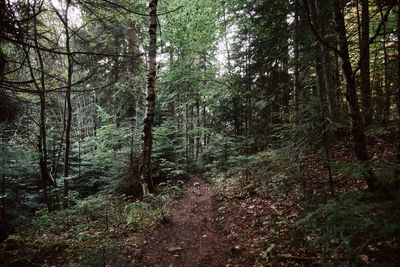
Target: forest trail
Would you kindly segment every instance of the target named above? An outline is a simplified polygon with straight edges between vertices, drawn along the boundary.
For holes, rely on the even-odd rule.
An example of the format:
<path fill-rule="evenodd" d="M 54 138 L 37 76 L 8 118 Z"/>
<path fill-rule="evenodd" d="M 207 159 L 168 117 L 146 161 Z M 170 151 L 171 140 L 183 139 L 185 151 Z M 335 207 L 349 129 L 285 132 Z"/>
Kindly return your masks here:
<path fill-rule="evenodd" d="M 192 178 L 182 196 L 169 205 L 170 214 L 166 223 L 152 228 L 144 232 L 139 245 L 142 249 L 141 265 L 145 266 L 208 266 L 229 266 L 229 254 L 231 246 L 225 237 L 216 220 L 217 216 L 213 203 L 213 194 L 211 186 L 204 181 L 201 177 L 197 176 Z"/>

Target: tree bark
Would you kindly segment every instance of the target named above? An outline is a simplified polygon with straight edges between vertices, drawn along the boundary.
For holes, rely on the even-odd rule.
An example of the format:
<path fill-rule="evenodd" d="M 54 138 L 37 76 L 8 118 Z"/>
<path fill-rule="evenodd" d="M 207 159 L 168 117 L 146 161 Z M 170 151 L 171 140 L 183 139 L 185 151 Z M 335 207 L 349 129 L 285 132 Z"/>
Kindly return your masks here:
<path fill-rule="evenodd" d="M 385 126 L 387 126 L 389 122 L 391 98 L 392 94 L 391 94 L 389 78 L 388 75 L 389 75 L 388 66 L 388 55 L 386 39 L 387 37 L 387 31 L 386 26 L 387 25 L 383 24 L 383 37 L 382 42 L 384 57 L 384 80 L 385 98 L 383 102 L 381 108 L 383 105 L 383 119 L 382 121 Z M 381 4 L 379 7 L 379 10 L 382 20 L 384 16 Z"/>
<path fill-rule="evenodd" d="M 196 136 L 196 147 L 195 154 L 196 162 L 198 162 L 199 158 L 200 148 L 201 150 L 200 143 L 200 138 L 201 132 L 199 131 L 197 131 Z M 201 125 L 200 124 L 200 95 L 198 95 L 198 97 L 196 100 L 196 110 L 197 122 L 196 126 L 198 129 Z"/>
<path fill-rule="evenodd" d="M 325 111 L 326 103 L 326 79 L 324 70 L 325 66 L 323 60 L 323 52 L 321 43 L 317 41 L 314 47 L 314 56 L 315 68 L 317 79 L 317 86 L 319 98 L 323 109 Z M 316 1 L 313 0 L 309 1 L 308 0 L 311 13 L 311 19 L 314 26 L 317 31 L 321 34 L 321 29 L 315 2 Z M 324 111 L 323 114 L 326 114 Z"/>
<path fill-rule="evenodd" d="M 354 144 L 353 149 L 359 162 L 363 165 L 363 176 L 367 184 L 369 189 L 373 191 L 377 189 L 377 180 L 373 173 L 372 168 L 370 167 L 365 135 L 363 122 L 358 102 L 355 80 L 350 60 L 348 48 L 348 43 L 346 35 L 346 31 L 343 12 L 339 2 L 334 1 L 333 7 L 335 24 L 335 30 L 337 35 L 339 47 L 339 55 L 341 59 L 341 66 L 344 83 L 346 90 L 346 99 L 348 103 L 350 111 L 351 127 L 351 131 Z"/>
<path fill-rule="evenodd" d="M 71 92 L 72 82 L 73 68 L 72 55 L 70 55 L 70 38 L 68 22 L 68 13 L 69 5 L 70 1 L 67 1 L 67 4 L 65 14 L 65 18 L 63 22 L 64 24 L 66 39 L 66 52 L 68 53 L 67 58 L 67 73 L 66 96 L 66 101 L 67 113 L 65 142 L 66 146 L 65 150 L 64 167 L 64 199 L 63 204 L 65 209 L 69 205 L 67 200 L 68 196 L 68 192 L 69 186 L 68 187 L 69 167 L 70 144 L 71 142 L 70 137 L 72 118 Z"/>
<path fill-rule="evenodd" d="M 2 163 L 2 207 L 1 216 L 3 220 L 5 219 L 6 209 L 6 191 L 5 172 L 5 165 L 4 142 L 4 138 L 5 137 L 1 136 L 1 141 L 0 146 L 1 144 Z"/>
<path fill-rule="evenodd" d="M 36 80 L 32 72 L 32 67 L 29 59 L 29 64 L 31 71 L 31 75 L 35 82 L 36 87 L 39 91 L 40 107 L 39 137 L 38 147 L 39 155 L 39 164 L 41 176 L 42 190 L 43 188 L 44 198 L 49 210 L 52 210 L 51 202 L 48 196 L 48 185 L 52 184 L 52 180 L 49 174 L 47 163 L 47 149 L 46 126 L 46 96 L 45 73 L 44 64 L 41 52 L 39 49 L 36 49 L 36 53 L 39 64 L 40 76 L 40 84 L 36 84 Z M 35 46 L 39 48 L 37 25 L 37 20 L 35 17 L 34 22 L 34 33 L 33 37 Z"/>
<path fill-rule="evenodd" d="M 329 66 L 330 64 L 329 52 L 327 47 L 323 47 L 318 41 L 315 47 L 315 57 L 317 80 L 317 84 L 319 95 L 319 99 L 321 103 L 320 108 L 320 117 L 322 128 L 322 144 L 325 156 L 325 164 L 328 171 L 329 176 L 329 180 L 330 190 L 333 195 L 333 181 L 331 169 L 330 165 L 329 150 L 329 133 L 327 129 L 328 125 L 326 118 L 326 116 L 332 117 L 332 107 L 327 100 L 328 100 L 327 95 L 331 93 L 331 73 L 329 73 L 331 70 Z M 321 18 L 321 14 L 317 6 L 317 1 L 313 0 L 309 1 L 310 5 L 311 15 L 312 22 L 317 31 L 324 37 L 325 33 L 324 25 Z"/>
<path fill-rule="evenodd" d="M 400 43 L 399 38 L 398 36 L 397 49 L 397 88 L 396 97 L 397 107 L 398 119 L 398 123 L 397 128 L 398 126 L 397 147 L 397 152 L 396 156 L 397 166 L 395 173 L 395 178 L 396 190 L 400 189 L 399 188 L 400 182 Z M 400 3 L 398 3 L 397 18 L 397 31 L 399 37 L 400 33 Z"/>
<path fill-rule="evenodd" d="M 299 104 L 300 85 L 299 78 L 299 4 L 298 0 L 294 0 L 294 35 L 293 40 L 294 62 L 294 110 L 296 114 L 298 112 Z"/>
<path fill-rule="evenodd" d="M 334 90 L 334 83 L 332 57 L 331 57 L 329 48 L 323 45 L 322 46 L 324 73 L 325 89 L 327 108 L 328 114 L 331 119 L 337 118 L 337 112 L 335 95 Z M 327 18 L 327 14 L 323 12 L 320 1 L 315 0 L 316 11 L 318 17 L 317 19 L 319 23 L 320 31 L 322 36 L 325 37 L 327 29 L 326 22 L 329 18 Z"/>
<path fill-rule="evenodd" d="M 370 75 L 370 68 L 369 64 L 370 60 L 370 51 L 369 47 L 370 43 L 369 34 L 369 0 L 361 0 L 361 24 L 360 47 L 360 61 L 361 89 L 362 111 L 364 122 L 366 126 L 370 125 L 372 120 L 372 111 L 371 98 Z"/>
<path fill-rule="evenodd" d="M 157 48 L 156 44 L 157 38 L 156 34 L 157 28 L 157 4 L 158 0 L 151 0 L 149 3 L 149 13 L 150 17 L 149 22 L 149 48 L 147 80 L 146 105 L 146 108 L 142 134 L 142 148 L 139 167 L 139 174 L 142 186 L 143 195 L 149 194 L 152 183 L 150 168 L 150 164 L 152 144 L 152 126 L 154 121 L 155 103 L 155 90 L 156 68 L 156 58 Z"/>

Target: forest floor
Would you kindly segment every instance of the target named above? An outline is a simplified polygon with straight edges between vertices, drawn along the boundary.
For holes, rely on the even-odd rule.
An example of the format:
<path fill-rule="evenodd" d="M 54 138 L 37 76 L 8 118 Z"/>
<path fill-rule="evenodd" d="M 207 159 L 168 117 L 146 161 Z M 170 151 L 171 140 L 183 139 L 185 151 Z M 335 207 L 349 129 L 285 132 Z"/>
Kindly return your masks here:
<path fill-rule="evenodd" d="M 200 176 L 194 176 L 188 183 L 188 185 L 183 194 L 180 198 L 171 202 L 169 206 L 169 214 L 165 223 L 147 229 L 143 232 L 138 234 L 138 244 L 142 251 L 142 255 L 140 263 L 146 266 L 230 266 L 234 263 L 230 257 L 232 245 L 227 239 L 222 230 L 219 224 L 216 210 L 213 201 L 213 192 L 211 186 L 204 181 Z"/>
<path fill-rule="evenodd" d="M 127 205 L 144 207 L 145 213 L 141 213 L 139 209 L 135 210 L 138 215 L 138 224 L 145 224 L 142 228 L 132 231 L 133 224 L 112 222 L 112 214 L 117 214 L 127 203 L 116 203 L 110 205 L 109 223 L 104 223 L 104 216 L 96 213 L 92 214 L 94 221 L 84 221 L 82 215 L 78 213 L 76 223 L 71 217 L 67 226 L 57 222 L 59 217 L 51 217 L 50 221 L 55 222 L 56 228 L 49 227 L 41 233 L 36 232 L 33 236 L 18 234 L 10 236 L 0 247 L 0 266 L 148 266 L 233 266 L 237 265 L 237 260 L 233 259 L 235 249 L 233 244 L 226 236 L 221 224 L 218 220 L 218 214 L 212 186 L 204 181 L 203 176 L 195 175 L 188 180 L 185 187 L 174 197 L 167 198 L 166 203 L 165 215 L 148 215 L 150 206 L 141 206 L 143 202 L 138 200 Z M 152 223 L 145 223 L 147 215 Z M 90 207 L 94 211 L 93 203 L 91 202 Z"/>
<path fill-rule="evenodd" d="M 309 156 L 303 163 L 303 181 L 292 179 L 285 174 L 285 162 L 271 160 L 269 152 L 262 153 L 256 158 L 259 162 L 246 179 L 245 175 L 231 166 L 225 170 L 212 170 L 202 175 L 195 175 L 186 181 L 164 182 L 156 188 L 155 203 L 150 199 L 135 199 L 100 195 L 80 202 L 74 207 L 54 213 L 40 213 L 21 224 L 21 228 L 0 244 L 0 266 L 136 266 L 140 267 L 161 266 L 173 267 L 182 266 L 319 266 L 324 263 L 335 265 L 352 265 L 383 264 L 380 266 L 397 266 L 400 253 L 399 232 L 400 198 L 391 199 L 369 194 L 363 181 L 358 175 L 352 175 L 356 160 L 350 146 L 338 145 L 331 149 L 331 158 L 334 174 L 334 195 L 330 192 L 326 167 L 319 155 Z M 380 162 L 395 162 L 394 131 L 381 131 L 368 136 L 369 151 L 373 151 L 372 160 L 381 176 L 391 178 L 392 170 L 381 167 Z M 330 251 L 322 251 L 321 246 L 333 243 Z M 349 246 L 342 240 L 347 238 L 353 243 Z M 327 224 L 328 214 L 332 225 Z M 364 243 L 367 235 L 369 244 Z M 339 229 L 336 222 L 340 222 Z"/>

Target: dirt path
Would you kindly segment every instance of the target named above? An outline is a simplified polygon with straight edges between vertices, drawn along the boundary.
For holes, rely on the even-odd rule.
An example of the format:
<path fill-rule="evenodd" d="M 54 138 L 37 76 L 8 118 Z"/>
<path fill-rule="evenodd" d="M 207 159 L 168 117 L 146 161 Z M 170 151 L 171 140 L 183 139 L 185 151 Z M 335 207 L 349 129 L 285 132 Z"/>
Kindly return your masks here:
<path fill-rule="evenodd" d="M 230 261 L 229 257 L 229 253 L 231 246 L 224 236 L 216 220 L 216 213 L 213 206 L 212 199 L 212 191 L 211 186 L 206 183 L 199 177 L 194 177 L 191 180 L 182 197 L 175 201 L 169 206 L 170 214 L 168 222 L 151 229 L 144 234 L 144 240 L 138 245 L 142 247 L 142 256 L 141 263 L 144 266 L 169 266 L 173 267 L 180 266 L 229 266 Z"/>

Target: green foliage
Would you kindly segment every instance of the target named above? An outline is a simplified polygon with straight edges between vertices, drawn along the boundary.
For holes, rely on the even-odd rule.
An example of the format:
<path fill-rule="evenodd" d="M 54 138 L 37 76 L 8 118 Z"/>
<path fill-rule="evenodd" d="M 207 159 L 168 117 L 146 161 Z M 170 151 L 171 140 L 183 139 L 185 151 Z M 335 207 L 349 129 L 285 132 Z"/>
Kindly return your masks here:
<path fill-rule="evenodd" d="M 169 120 L 164 120 L 160 126 L 156 126 L 153 130 L 154 140 L 154 144 L 152 153 L 154 160 L 159 160 L 164 159 L 170 161 L 174 161 L 178 163 L 183 161 L 183 157 L 182 155 L 184 150 L 183 145 L 183 133 L 177 129 L 176 125 L 173 121 Z"/>
<path fill-rule="evenodd" d="M 230 172 L 237 174 L 245 175 L 246 171 L 248 174 L 247 175 L 253 176 L 259 179 L 267 179 L 268 171 L 271 159 L 271 152 L 264 151 L 266 152 L 261 152 L 253 155 L 247 156 L 241 155 L 229 158 L 228 164 L 230 167 Z"/>
<path fill-rule="evenodd" d="M 29 44 L 40 43 L 28 49 L 12 41 L 2 40 L 1 56 L 6 62 L 4 72 L 0 73 L 7 108 L 12 101 L 18 113 L 15 125 L 0 126 L 2 138 L 0 173 L 4 174 L 5 188 L 0 197 L 5 203 L 5 225 L 16 226 L 17 233 L 30 237 L 48 232 L 67 232 L 68 237 L 77 236 L 78 243 L 93 242 L 99 246 L 86 251 L 86 258 L 77 265 L 106 265 L 112 262 L 123 265 L 108 252 L 117 246 L 92 233 L 100 229 L 111 236 L 121 234 L 111 231 L 113 224 L 125 224 L 131 232 L 165 219 L 165 198 L 179 197 L 189 173 L 208 171 L 218 196 L 271 197 L 281 200 L 290 192 L 296 198 L 306 197 L 309 215 L 296 224 L 311 251 L 322 253 L 327 260 L 341 253 L 359 265 L 362 253 L 378 239 L 388 241 L 389 236 L 398 234 L 398 225 L 389 216 L 388 208 L 377 201 L 367 202 L 362 195 L 345 194 L 334 200 L 322 187 L 311 187 L 313 182 L 320 185 L 324 177 L 321 168 L 333 167 L 335 182 L 342 182 L 349 177 L 358 178 L 371 168 L 383 185 L 396 184 L 395 163 L 378 159 L 371 163 L 332 163 L 325 157 L 336 144 L 347 138 L 350 122 L 341 117 L 349 111 L 343 104 L 344 92 L 336 57 L 329 51 L 323 59 L 326 79 L 325 86 L 332 82 L 333 98 L 337 108 L 330 115 L 321 94 L 316 61 L 318 44 L 309 27 L 304 9 L 300 7 L 298 28 L 301 33 L 299 58 L 294 58 L 293 17 L 294 1 L 284 0 L 257 1 L 239 0 L 165 0 L 159 7 L 161 29 L 158 34 L 157 102 L 154 123 L 151 174 L 162 196 L 147 195 L 142 202 L 129 200 L 124 195 L 135 196 L 141 190 L 138 177 L 141 129 L 145 107 L 143 90 L 146 86 L 147 18 L 129 11 L 146 13 L 148 0 L 132 1 L 68 1 L 81 18 L 69 21 L 71 33 L 70 47 L 72 54 L 65 53 L 65 26 L 48 3 L 7 1 L 4 21 L 8 23 L 4 33 L 10 38 Z M 396 26 L 396 12 L 389 14 L 388 21 L 382 25 L 382 12 L 388 9 L 386 3 L 368 2 L 376 14 L 370 17 L 371 33 L 380 26 L 388 35 L 379 34 L 371 45 L 371 82 L 374 119 L 385 126 L 395 119 L 395 90 L 398 86 L 395 57 L 397 52 L 392 39 Z M 64 170 L 66 102 L 67 55 L 73 55 L 72 100 L 73 107 L 69 177 L 61 176 Z M 59 185 L 43 189 L 39 166 L 39 128 L 40 100 L 45 97 L 45 116 L 47 155 L 46 167 Z M 355 5 L 344 8 L 347 34 L 350 38 L 350 56 L 353 63 L 360 59 L 356 29 Z M 331 5 L 322 6 L 315 0 L 320 15 L 323 38 L 336 47 Z M 48 238 L 37 243 L 35 248 L 44 255 L 54 250 L 63 250 L 70 243 Z M 299 108 L 294 108 L 293 71 L 296 66 L 301 70 Z M 64 178 L 69 182 L 68 199 L 69 209 L 62 210 Z M 273 243 L 263 250 L 262 258 L 268 258 L 276 249 Z M 365 235 L 370 239 L 361 244 L 361 235 Z M 397 212 L 394 201 L 387 205 Z M 63 14 L 65 6 L 61 5 L 58 10 Z M 40 88 L 48 90 L 39 95 Z M 18 31 L 12 28 L 18 24 Z"/>
<path fill-rule="evenodd" d="M 225 168 L 230 156 L 238 155 L 241 151 L 240 146 L 242 145 L 235 137 L 227 136 L 223 134 L 215 134 L 210 137 L 210 142 L 206 148 L 202 155 L 202 161 L 205 166 L 206 170 L 209 170 L 216 167 Z"/>
<path fill-rule="evenodd" d="M 156 179 L 158 181 L 175 180 L 186 179 L 188 173 L 185 171 L 184 158 L 184 152 L 185 152 L 183 135 L 182 131 L 178 131 L 176 124 L 170 120 L 166 120 L 159 126 L 154 127 L 153 134 L 154 144 L 153 142 L 152 162 L 153 166 L 152 174 Z"/>
<path fill-rule="evenodd" d="M 79 236 L 81 240 L 86 240 L 94 238 L 91 234 L 85 234 L 89 229 L 97 227 L 108 230 L 111 225 L 118 223 L 127 224 L 130 230 L 136 231 L 164 219 L 165 208 L 163 202 L 160 198 L 156 204 L 154 201 L 132 202 L 128 202 L 121 197 L 117 197 L 110 195 L 94 195 L 81 200 L 73 207 L 56 212 L 50 213 L 45 209 L 38 211 L 33 219 L 29 220 L 28 218 L 20 219 L 20 225 L 16 231 L 22 236 L 33 236 L 44 233 L 56 233 L 68 229 L 69 234 Z"/>
<path fill-rule="evenodd" d="M 325 261 L 337 260 L 334 258 L 344 258 L 341 263 L 347 262 L 349 264 L 365 264 L 362 255 L 367 255 L 376 251 L 381 251 L 380 259 L 375 259 L 376 262 L 384 261 L 391 261 L 395 251 L 394 247 L 382 245 L 385 242 L 394 243 L 399 242 L 400 230 L 400 221 L 399 198 L 393 201 L 376 201 L 375 196 L 365 193 L 350 192 L 342 194 L 336 199 L 329 200 L 327 203 L 322 203 L 315 207 L 308 207 L 309 212 L 304 217 L 300 219 L 293 225 L 295 235 L 293 240 L 295 245 L 299 245 L 302 243 L 313 253 L 321 254 Z"/>
<path fill-rule="evenodd" d="M 176 182 L 172 182 L 175 180 L 168 180 L 165 182 L 163 182 L 159 184 L 159 185 L 162 190 L 162 195 L 166 196 L 169 198 L 175 198 L 179 196 L 183 193 L 183 191 L 185 188 L 185 182 L 182 180 L 177 180 Z"/>
<path fill-rule="evenodd" d="M 64 250 L 69 246 L 69 242 L 66 240 L 61 239 L 57 238 L 50 238 L 46 239 L 41 239 L 37 240 L 35 244 L 38 248 L 40 252 L 40 254 L 47 255 L 48 255 L 55 252 L 54 251 L 60 252 L 60 251 Z"/>
<path fill-rule="evenodd" d="M 110 265 L 115 266 L 134 266 L 130 260 L 123 256 L 118 253 L 122 253 L 123 246 L 112 243 L 103 243 L 94 248 L 88 248 L 84 249 L 84 256 L 82 260 L 77 263 L 73 262 L 63 265 L 63 267 L 68 267 L 89 266 L 106 266 Z"/>
<path fill-rule="evenodd" d="M 143 202 L 136 202 L 128 204 L 124 208 L 123 213 L 126 219 L 127 224 L 136 229 L 142 229 L 147 227 L 151 224 L 155 222 L 164 221 L 165 219 L 165 208 L 163 202 L 158 198 L 153 195 L 148 195 Z"/>

